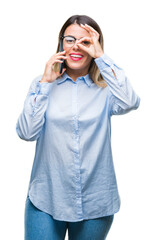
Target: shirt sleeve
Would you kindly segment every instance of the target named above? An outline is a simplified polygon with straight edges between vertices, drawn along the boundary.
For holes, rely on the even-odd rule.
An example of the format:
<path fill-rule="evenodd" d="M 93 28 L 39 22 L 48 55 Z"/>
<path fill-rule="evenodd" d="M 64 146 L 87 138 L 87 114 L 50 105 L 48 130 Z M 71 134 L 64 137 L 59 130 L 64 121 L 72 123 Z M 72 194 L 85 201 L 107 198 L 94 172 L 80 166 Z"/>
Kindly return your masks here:
<path fill-rule="evenodd" d="M 19 137 L 24 140 L 28 141 L 32 141 L 37 140 L 41 132 L 43 125 L 45 121 L 45 112 L 47 108 L 48 102 L 48 98 L 50 90 L 52 83 L 40 83 L 42 76 L 43 75 L 39 75 L 41 76 L 36 77 L 32 82 L 25 100 L 23 110 L 20 115 L 17 121 L 16 126 L 16 131 Z"/>
<path fill-rule="evenodd" d="M 106 82 L 109 88 L 110 96 L 110 115 L 115 115 L 124 114 L 130 111 L 138 108 L 140 104 L 140 98 L 135 92 L 132 87 L 129 80 L 126 76 L 124 70 L 115 64 L 113 60 L 105 53 L 100 57 L 95 59 L 95 63 L 96 63 L 99 69 L 101 74 Z"/>

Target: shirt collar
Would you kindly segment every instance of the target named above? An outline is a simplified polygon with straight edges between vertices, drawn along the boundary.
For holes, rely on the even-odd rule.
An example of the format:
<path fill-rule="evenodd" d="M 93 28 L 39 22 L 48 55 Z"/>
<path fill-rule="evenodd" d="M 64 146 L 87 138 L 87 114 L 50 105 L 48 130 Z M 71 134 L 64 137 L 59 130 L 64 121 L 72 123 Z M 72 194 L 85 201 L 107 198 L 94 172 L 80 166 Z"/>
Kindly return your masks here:
<path fill-rule="evenodd" d="M 93 82 L 94 81 L 90 78 L 89 74 L 88 74 L 84 76 L 78 77 L 76 81 L 77 82 L 73 81 L 74 80 L 70 77 L 69 77 L 67 73 L 65 72 L 61 77 L 57 79 L 57 84 L 60 84 L 66 81 L 67 80 L 69 80 L 73 82 L 74 83 L 76 83 L 80 80 L 82 80 L 90 87 Z"/>

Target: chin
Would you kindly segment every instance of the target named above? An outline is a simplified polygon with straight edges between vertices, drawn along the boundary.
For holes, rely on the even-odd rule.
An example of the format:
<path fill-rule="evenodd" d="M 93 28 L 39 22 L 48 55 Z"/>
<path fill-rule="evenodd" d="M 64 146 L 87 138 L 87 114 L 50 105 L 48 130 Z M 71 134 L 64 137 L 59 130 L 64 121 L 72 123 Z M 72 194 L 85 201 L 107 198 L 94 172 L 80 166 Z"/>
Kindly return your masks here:
<path fill-rule="evenodd" d="M 73 64 L 74 65 L 70 64 L 72 65 L 67 65 L 67 67 L 73 70 L 81 70 L 85 68 L 81 66 L 79 66 L 77 64 L 77 66 Z"/>
<path fill-rule="evenodd" d="M 67 61 L 66 65 L 68 69 L 69 68 L 73 70 L 83 70 L 87 68 L 89 68 L 89 64 L 84 64 L 84 62 L 82 63 L 75 62 L 71 63 L 72 62 L 68 63 Z"/>

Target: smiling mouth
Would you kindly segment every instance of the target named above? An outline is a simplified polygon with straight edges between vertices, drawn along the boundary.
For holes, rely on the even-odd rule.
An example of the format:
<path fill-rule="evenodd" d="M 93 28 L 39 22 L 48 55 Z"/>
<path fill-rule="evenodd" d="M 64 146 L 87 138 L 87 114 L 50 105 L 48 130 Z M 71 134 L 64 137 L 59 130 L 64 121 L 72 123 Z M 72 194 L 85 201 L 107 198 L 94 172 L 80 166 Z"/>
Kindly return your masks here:
<path fill-rule="evenodd" d="M 83 55 L 77 54 L 71 54 L 69 55 L 72 60 L 74 61 L 78 61 L 82 59 L 83 57 Z"/>

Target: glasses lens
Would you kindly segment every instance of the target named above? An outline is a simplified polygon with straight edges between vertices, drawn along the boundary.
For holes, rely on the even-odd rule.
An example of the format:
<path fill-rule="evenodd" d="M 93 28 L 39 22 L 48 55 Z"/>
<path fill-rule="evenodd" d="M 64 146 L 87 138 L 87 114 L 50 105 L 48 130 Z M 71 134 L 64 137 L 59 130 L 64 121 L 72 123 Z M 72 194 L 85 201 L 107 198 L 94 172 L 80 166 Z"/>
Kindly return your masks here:
<path fill-rule="evenodd" d="M 64 39 L 64 46 L 67 47 L 72 47 L 75 43 L 75 38 L 71 36 L 65 36 Z"/>

